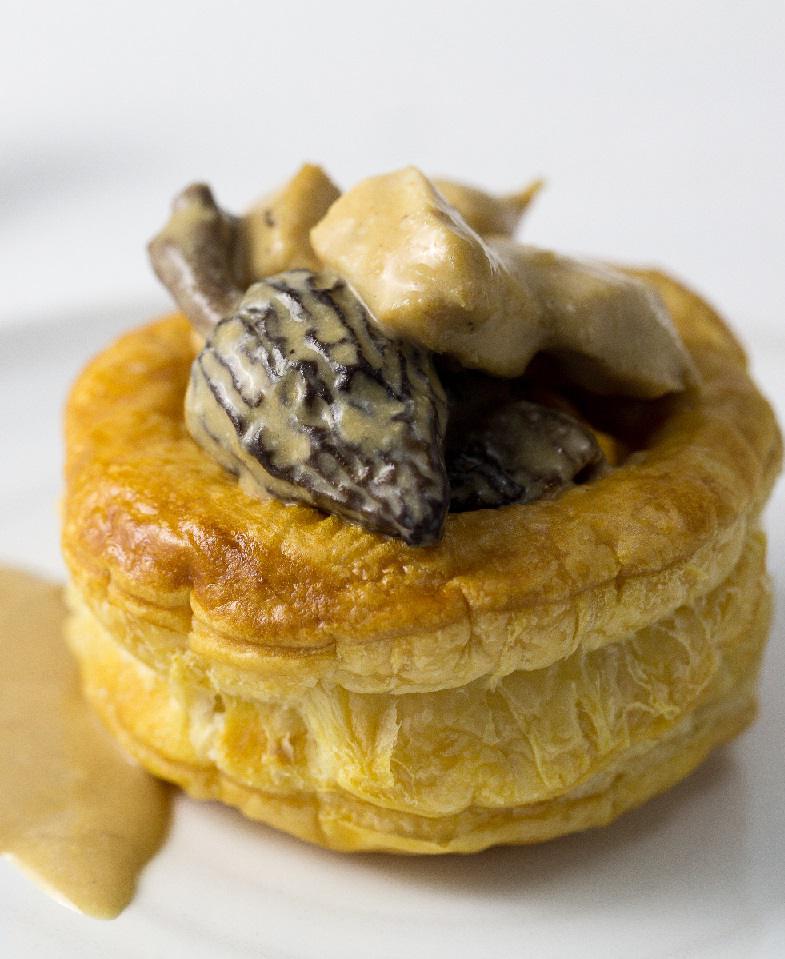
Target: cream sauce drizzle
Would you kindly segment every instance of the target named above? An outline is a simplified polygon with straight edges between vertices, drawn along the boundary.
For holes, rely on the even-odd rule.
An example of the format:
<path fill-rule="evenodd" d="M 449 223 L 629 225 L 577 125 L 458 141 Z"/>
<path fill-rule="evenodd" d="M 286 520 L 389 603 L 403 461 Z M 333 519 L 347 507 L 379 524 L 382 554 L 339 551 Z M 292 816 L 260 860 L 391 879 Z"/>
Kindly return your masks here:
<path fill-rule="evenodd" d="M 65 612 L 60 587 L 15 569 L 0 568 L 0 849 L 57 898 L 96 918 L 115 918 L 132 899 L 139 872 L 162 843 L 169 823 L 170 789 L 125 758 L 82 699 L 77 669 L 61 637 Z"/>

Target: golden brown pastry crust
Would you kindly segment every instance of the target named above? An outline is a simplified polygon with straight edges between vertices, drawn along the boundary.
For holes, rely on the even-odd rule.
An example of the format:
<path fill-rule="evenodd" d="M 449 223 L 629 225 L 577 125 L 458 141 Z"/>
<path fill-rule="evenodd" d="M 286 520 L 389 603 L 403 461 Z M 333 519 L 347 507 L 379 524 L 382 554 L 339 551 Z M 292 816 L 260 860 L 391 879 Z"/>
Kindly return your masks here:
<path fill-rule="evenodd" d="M 782 446 L 772 412 L 747 375 L 743 351 L 715 313 L 701 299 L 661 273 L 639 271 L 663 296 L 703 378 L 703 388 L 672 399 L 664 423 L 639 451 L 611 475 L 552 501 L 449 516 L 442 545 L 416 550 L 303 507 L 253 500 L 192 442 L 183 425 L 182 402 L 193 349 L 186 321 L 173 316 L 120 339 L 88 366 L 73 388 L 66 413 L 67 479 L 63 544 L 72 579 L 72 645 L 81 660 L 87 691 L 109 724 L 144 764 L 200 796 L 217 796 L 283 829 L 335 848 L 466 852 L 497 842 L 533 841 L 606 821 L 688 773 L 712 746 L 734 734 L 752 718 L 757 661 L 769 625 L 766 580 L 758 518 L 779 467 Z"/>

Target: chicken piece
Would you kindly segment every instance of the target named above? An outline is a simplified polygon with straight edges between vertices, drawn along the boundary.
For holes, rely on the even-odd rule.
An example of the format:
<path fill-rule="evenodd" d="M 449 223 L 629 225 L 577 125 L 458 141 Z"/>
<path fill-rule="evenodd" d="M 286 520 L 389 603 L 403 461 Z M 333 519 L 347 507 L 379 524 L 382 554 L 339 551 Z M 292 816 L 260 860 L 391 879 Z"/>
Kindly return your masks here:
<path fill-rule="evenodd" d="M 653 397 L 684 388 L 694 382 L 693 366 L 658 295 L 647 285 L 615 270 L 519 245 L 501 236 L 486 241 L 473 231 L 418 169 L 410 168 L 363 181 L 334 203 L 324 218 L 311 232 L 311 244 L 322 262 L 352 283 L 379 324 L 390 332 L 413 340 L 466 366 L 504 377 L 521 376 L 536 352 L 552 351 L 583 386 L 598 392 Z"/>
<path fill-rule="evenodd" d="M 309 235 L 311 228 L 323 218 L 332 204 L 340 195 L 340 191 L 320 166 L 305 163 L 291 179 L 276 191 L 257 202 L 242 219 L 249 257 L 249 273 L 252 281 L 293 268 L 319 270 L 319 264 L 310 242 Z"/>
<path fill-rule="evenodd" d="M 463 183 L 442 179 L 433 179 L 433 184 L 442 196 L 461 216 L 470 227 L 481 236 L 495 235 L 510 236 L 514 235 L 522 217 L 544 185 L 544 181 L 540 179 L 535 180 L 516 193 L 498 196 Z"/>
<path fill-rule="evenodd" d="M 562 373 L 572 381 L 595 393 L 629 395 L 649 399 L 680 390 L 695 383 L 696 375 L 692 362 L 673 325 L 665 305 L 655 290 L 643 282 L 603 264 L 568 257 L 501 238 L 489 240 L 492 249 L 512 276 L 532 291 L 540 307 L 546 334 L 539 348 L 557 357 Z"/>
<path fill-rule="evenodd" d="M 520 359 L 533 355 L 545 335 L 540 326 L 539 311 L 532 294 L 501 265 L 496 255 L 453 209 L 419 170 L 410 166 L 401 171 L 364 180 L 340 198 L 311 233 L 312 244 L 321 261 L 350 282 L 369 307 L 376 320 L 391 333 L 414 340 L 436 352 L 451 355 L 464 365 L 504 376 L 518 376 L 523 370 Z"/>

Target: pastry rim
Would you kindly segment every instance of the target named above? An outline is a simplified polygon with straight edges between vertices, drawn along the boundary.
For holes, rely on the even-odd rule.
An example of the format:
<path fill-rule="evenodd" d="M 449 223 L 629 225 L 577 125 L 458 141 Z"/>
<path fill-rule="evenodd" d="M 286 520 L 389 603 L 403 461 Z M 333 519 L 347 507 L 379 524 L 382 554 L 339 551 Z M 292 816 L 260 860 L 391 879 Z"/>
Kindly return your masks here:
<path fill-rule="evenodd" d="M 417 550 L 305 507 L 253 500 L 184 433 L 181 399 L 193 349 L 186 320 L 176 314 L 125 335 L 89 364 L 73 387 L 66 410 L 66 488 L 62 546 L 73 577 L 110 597 L 143 607 L 139 629 L 190 620 L 189 644 L 204 659 L 296 682 L 313 675 L 366 689 L 422 689 L 461 685 L 472 678 L 546 666 L 581 646 L 614 641 L 717 584 L 730 569 L 770 490 L 781 460 L 781 439 L 771 409 L 748 375 L 743 350 L 713 309 L 678 282 L 658 271 L 633 271 L 660 291 L 701 374 L 703 387 L 673 400 L 673 411 L 648 448 L 602 480 L 551 501 L 448 516 L 443 544 Z M 543 648 L 532 647 L 532 630 L 540 624 L 554 634 Z"/>

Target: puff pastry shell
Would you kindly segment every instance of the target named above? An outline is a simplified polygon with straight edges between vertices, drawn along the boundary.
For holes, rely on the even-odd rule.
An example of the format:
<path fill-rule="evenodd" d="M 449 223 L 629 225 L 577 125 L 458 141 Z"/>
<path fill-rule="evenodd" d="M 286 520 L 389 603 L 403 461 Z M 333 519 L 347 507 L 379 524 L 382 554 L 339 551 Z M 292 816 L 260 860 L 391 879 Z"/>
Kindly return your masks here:
<path fill-rule="evenodd" d="M 95 359 L 80 376 L 67 403 L 64 551 L 70 571 L 70 643 L 80 662 L 86 695 L 126 748 L 147 768 L 199 797 L 217 798 L 296 836 L 337 849 L 431 853 L 475 851 L 496 843 L 529 843 L 604 823 L 684 777 L 718 744 L 738 733 L 754 717 L 756 677 L 771 613 L 759 516 L 779 467 L 781 442 L 771 410 L 749 378 L 742 350 L 717 315 L 693 293 L 661 273 L 637 271 L 662 294 L 703 379 L 703 387 L 668 401 L 668 414 L 643 448 L 607 477 L 550 501 L 449 516 L 442 544 L 417 550 L 304 507 L 253 499 L 190 439 L 183 424 L 183 396 L 194 349 L 186 321 L 177 314 L 126 335 Z"/>

